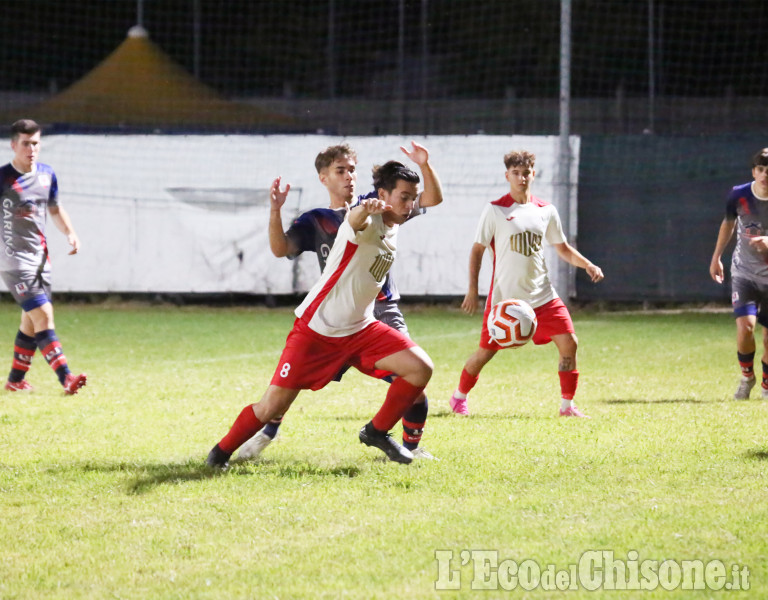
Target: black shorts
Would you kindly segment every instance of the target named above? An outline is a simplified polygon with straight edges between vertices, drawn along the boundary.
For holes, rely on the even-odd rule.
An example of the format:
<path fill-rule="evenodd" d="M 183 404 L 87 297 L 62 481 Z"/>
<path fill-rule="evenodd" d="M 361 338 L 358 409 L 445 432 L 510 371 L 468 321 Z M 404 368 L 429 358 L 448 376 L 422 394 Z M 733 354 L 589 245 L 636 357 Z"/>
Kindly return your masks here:
<path fill-rule="evenodd" d="M 732 304 L 735 317 L 752 316 L 756 316 L 758 324 L 768 328 L 768 284 L 761 284 L 745 278 L 734 277 L 732 280 Z"/>

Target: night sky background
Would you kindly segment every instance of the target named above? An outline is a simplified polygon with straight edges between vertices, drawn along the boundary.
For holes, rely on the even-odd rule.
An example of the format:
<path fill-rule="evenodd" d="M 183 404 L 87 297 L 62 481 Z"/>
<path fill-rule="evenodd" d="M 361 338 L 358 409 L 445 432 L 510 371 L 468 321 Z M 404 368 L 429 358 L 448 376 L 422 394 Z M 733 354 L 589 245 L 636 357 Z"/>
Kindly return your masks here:
<path fill-rule="evenodd" d="M 406 0 L 402 63 L 399 59 L 399 0 L 161 0 L 144 0 L 143 23 L 155 43 L 190 72 L 196 72 L 201 80 L 228 96 L 363 97 L 386 94 L 387 87 L 371 85 L 377 79 L 389 81 L 401 72 L 406 80 L 402 91 L 406 97 L 455 98 L 556 97 L 558 86 L 560 0 L 427 0 Z M 653 8 L 654 90 L 657 95 L 719 97 L 727 92 L 741 96 L 768 96 L 765 60 L 768 48 L 768 3 L 763 0 L 573 0 L 573 97 L 614 96 L 619 86 L 628 95 L 643 95 L 649 92 L 649 8 Z M 137 20 L 137 0 L 36 0 L 2 3 L 0 10 L 4 33 L 0 38 L 0 90 L 31 92 L 60 90 L 80 78 L 114 50 Z M 196 60 L 194 39 L 196 13 L 200 44 Z M 333 45 L 329 50 L 329 23 L 333 21 Z"/>

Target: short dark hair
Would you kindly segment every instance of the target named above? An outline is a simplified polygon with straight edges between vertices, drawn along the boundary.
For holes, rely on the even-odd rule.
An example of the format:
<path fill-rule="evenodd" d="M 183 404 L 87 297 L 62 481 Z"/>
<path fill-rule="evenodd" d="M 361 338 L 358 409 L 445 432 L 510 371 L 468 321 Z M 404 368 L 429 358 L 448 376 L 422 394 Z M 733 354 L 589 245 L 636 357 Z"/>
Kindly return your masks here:
<path fill-rule="evenodd" d="M 514 166 L 517 167 L 524 167 L 533 168 L 535 164 L 536 158 L 535 154 L 524 150 L 516 150 L 510 152 L 504 156 L 504 163 L 506 168 L 508 169 Z"/>
<path fill-rule="evenodd" d="M 41 131 L 41 128 L 39 124 L 33 120 L 29 119 L 20 119 L 13 123 L 10 128 L 11 139 L 15 140 L 22 134 L 32 135 Z"/>
<path fill-rule="evenodd" d="M 352 147 L 345 143 L 330 146 L 318 154 L 315 160 L 315 167 L 318 174 L 324 169 L 330 167 L 334 161 L 344 157 L 348 157 L 357 163 L 357 157 L 356 153 Z"/>
<path fill-rule="evenodd" d="M 383 188 L 389 193 L 396 187 L 399 180 L 417 184 L 421 181 L 419 175 L 403 164 L 397 161 L 389 161 L 382 165 L 378 165 L 373 168 L 373 183 L 374 187 L 377 191 Z"/>
<path fill-rule="evenodd" d="M 764 148 L 759 151 L 753 156 L 752 161 L 752 168 L 755 168 L 757 166 L 768 166 L 768 148 Z"/>

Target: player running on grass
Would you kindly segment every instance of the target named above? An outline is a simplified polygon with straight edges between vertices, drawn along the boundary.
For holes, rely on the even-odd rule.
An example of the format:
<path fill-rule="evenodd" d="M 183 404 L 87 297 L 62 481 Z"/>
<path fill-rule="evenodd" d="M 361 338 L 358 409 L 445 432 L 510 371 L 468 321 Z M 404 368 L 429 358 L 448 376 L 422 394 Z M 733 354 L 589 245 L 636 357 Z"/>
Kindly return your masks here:
<path fill-rule="evenodd" d="M 56 175 L 50 166 L 37 162 L 40 149 L 41 128 L 35 121 L 24 119 L 15 122 L 11 127 L 11 145 L 14 155 L 10 163 L 0 168 L 0 197 L 2 201 L 3 220 L 2 249 L 0 253 L 0 274 L 14 299 L 22 307 L 21 322 L 15 340 L 12 367 L 4 389 L 11 391 L 30 391 L 34 388 L 25 378 L 36 349 L 40 351 L 57 376 L 67 394 L 75 394 L 86 382 L 86 374 L 75 375 L 71 373 L 54 328 L 53 308 L 51 302 L 51 272 L 45 233 L 47 211 L 57 228 L 66 235 L 73 255 L 79 251 L 80 242 L 67 213 L 59 202 Z"/>
<path fill-rule="evenodd" d="M 360 442 L 383 451 L 390 460 L 408 464 L 414 459 L 412 453 L 392 439 L 388 432 L 403 416 L 422 393 L 431 377 L 433 367 L 430 357 L 407 336 L 373 318 L 373 304 L 395 259 L 398 227 L 410 217 L 418 196 L 419 175 L 400 163 L 391 161 L 374 170 L 374 183 L 379 198 L 365 199 L 349 211 L 337 234 L 322 275 L 295 312 L 297 316 L 270 384 L 261 400 L 243 409 L 228 432 L 211 450 L 206 461 L 209 466 L 225 468 L 232 453 L 273 419 L 285 413 L 302 389 L 318 390 L 324 387 L 348 364 L 368 374 L 376 370 L 389 371 L 396 376 L 379 411 L 359 432 Z"/>
<path fill-rule="evenodd" d="M 468 415 L 467 396 L 478 380 L 480 372 L 501 348 L 490 338 L 486 321 L 491 308 L 500 301 L 512 298 L 523 299 L 532 306 L 537 316 L 538 326 L 533 338 L 535 344 L 555 343 L 559 353 L 559 374 L 562 400 L 560 416 L 586 417 L 573 403 L 579 375 L 576 365 L 577 339 L 569 312 L 550 282 L 542 246 L 544 240 L 553 245 L 561 259 L 577 267 L 584 268 L 594 283 L 603 279 L 602 270 L 584 257 L 566 241 L 555 207 L 533 196 L 530 191 L 535 175 L 535 155 L 526 151 L 512 151 L 504 157 L 505 175 L 510 187 L 510 193 L 487 205 L 482 214 L 470 255 L 469 272 L 469 288 L 461 307 L 468 314 L 474 314 L 478 301 L 478 278 L 484 252 L 488 248 L 493 261 L 493 277 L 485 308 L 479 347 L 465 363 L 458 386 L 449 401 L 453 412 L 460 415 Z"/>
<path fill-rule="evenodd" d="M 721 257 L 734 232 L 737 231 L 736 245 L 732 257 L 732 301 L 737 331 L 737 357 L 743 374 L 733 397 L 738 400 L 748 399 L 751 391 L 755 385 L 754 360 L 756 349 L 754 330 L 757 322 L 763 326 L 762 397 L 768 399 L 768 294 L 768 220 L 768 148 L 764 148 L 752 157 L 752 182 L 736 186 L 731 190 L 726 203 L 725 216 L 721 224 L 710 266 L 710 275 L 718 283 L 724 283 L 724 272 Z"/>
<path fill-rule="evenodd" d="M 309 210 L 294 220 L 287 232 L 283 231 L 281 209 L 286 201 L 289 185 L 284 192 L 280 190 L 280 177 L 273 182 L 271 192 L 271 208 L 269 228 L 271 250 L 275 256 L 294 258 L 306 251 L 315 251 L 322 272 L 339 228 L 351 203 L 376 195 L 376 190 L 365 196 L 356 197 L 357 171 L 357 154 L 348 144 L 329 146 L 316 156 L 315 166 L 320 180 L 329 193 L 330 207 Z M 442 202 L 442 190 L 438 177 L 431 167 L 427 149 L 412 141 L 412 149 L 400 148 L 420 168 L 425 188 L 417 199 L 411 216 L 415 216 Z M 427 396 L 423 393 L 403 417 L 403 445 L 412 452 L 415 458 L 434 459 L 431 454 L 419 446 L 428 412 Z M 374 305 L 374 317 L 408 336 L 408 331 L 404 318 L 398 306 L 400 295 L 389 271 Z M 279 417 L 268 424 L 241 447 L 238 456 L 242 459 L 256 458 L 276 437 L 283 417 Z"/>

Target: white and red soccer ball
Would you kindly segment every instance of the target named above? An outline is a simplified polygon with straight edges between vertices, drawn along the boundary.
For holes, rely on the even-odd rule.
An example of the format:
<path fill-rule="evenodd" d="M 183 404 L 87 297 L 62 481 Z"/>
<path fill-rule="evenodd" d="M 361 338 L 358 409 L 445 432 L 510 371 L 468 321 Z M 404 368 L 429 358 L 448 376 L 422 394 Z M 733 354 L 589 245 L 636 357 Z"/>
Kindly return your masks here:
<path fill-rule="evenodd" d="M 534 310 L 527 302 L 517 299 L 507 299 L 495 304 L 488 315 L 487 326 L 491 339 L 503 348 L 519 347 L 524 345 L 534 336 L 537 325 L 537 320 Z"/>

